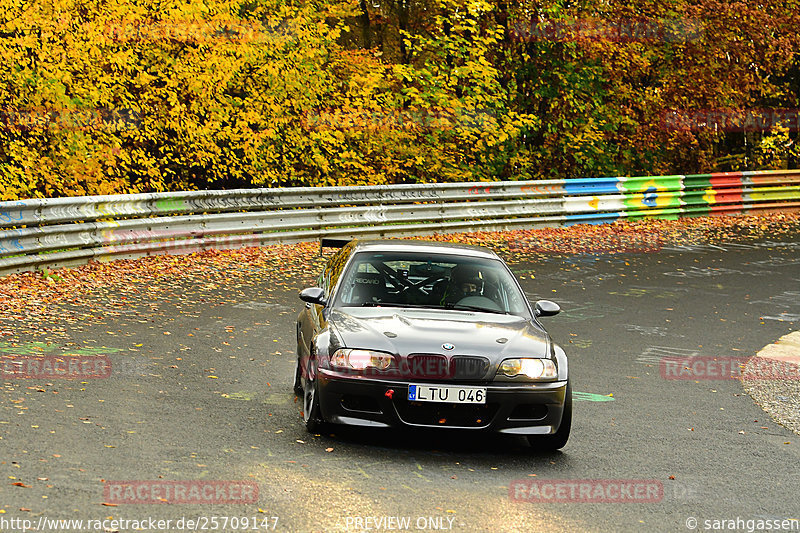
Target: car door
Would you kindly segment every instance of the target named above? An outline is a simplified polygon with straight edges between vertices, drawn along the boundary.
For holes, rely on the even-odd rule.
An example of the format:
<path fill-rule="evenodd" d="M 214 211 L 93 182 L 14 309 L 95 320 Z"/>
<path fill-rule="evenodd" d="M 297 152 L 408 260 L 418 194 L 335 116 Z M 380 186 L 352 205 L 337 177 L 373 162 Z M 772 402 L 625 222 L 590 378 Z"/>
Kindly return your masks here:
<path fill-rule="evenodd" d="M 307 368 L 307 360 L 311 353 L 311 346 L 318 334 L 327 327 L 327 315 L 326 306 L 316 304 L 306 303 L 298 319 L 298 356 L 301 362 L 301 368 Z M 327 262 L 317 281 L 317 286 L 324 290 L 324 299 L 329 302 L 342 272 L 352 253 L 356 241 L 351 241 L 336 252 Z"/>

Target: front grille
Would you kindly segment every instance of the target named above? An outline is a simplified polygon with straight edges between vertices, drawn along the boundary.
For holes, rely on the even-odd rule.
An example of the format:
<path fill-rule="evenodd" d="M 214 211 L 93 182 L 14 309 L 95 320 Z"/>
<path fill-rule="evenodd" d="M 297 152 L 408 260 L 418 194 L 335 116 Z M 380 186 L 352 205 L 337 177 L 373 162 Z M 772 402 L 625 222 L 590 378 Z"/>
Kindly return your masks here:
<path fill-rule="evenodd" d="M 407 368 L 403 369 L 404 377 L 412 379 L 420 379 L 435 380 L 450 379 L 452 375 L 447 358 L 443 355 L 437 354 L 410 354 L 407 358 Z"/>
<path fill-rule="evenodd" d="M 394 403 L 399 417 L 406 423 L 421 425 L 443 427 L 472 427 L 476 428 L 488 426 L 498 411 L 499 405 L 494 403 L 482 404 L 452 404 L 421 402 L 411 402 L 400 400 Z"/>
<path fill-rule="evenodd" d="M 433 380 L 484 380 L 489 367 L 489 358 L 474 356 L 454 356 L 449 361 L 446 355 L 436 354 L 410 354 L 407 358 L 406 364 L 401 367 L 402 377 L 408 379 Z"/>
<path fill-rule="evenodd" d="M 468 356 L 454 356 L 451 362 L 452 375 L 454 379 L 463 380 L 479 380 L 485 378 L 489 365 L 489 361 L 486 357 Z"/>

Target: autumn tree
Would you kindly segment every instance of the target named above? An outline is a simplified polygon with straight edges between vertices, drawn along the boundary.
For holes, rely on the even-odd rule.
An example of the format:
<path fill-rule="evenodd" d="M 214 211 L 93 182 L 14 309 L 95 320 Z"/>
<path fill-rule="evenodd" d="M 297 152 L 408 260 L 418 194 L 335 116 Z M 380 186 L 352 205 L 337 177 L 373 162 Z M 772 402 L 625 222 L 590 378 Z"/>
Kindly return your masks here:
<path fill-rule="evenodd" d="M 757 4 L 719 0 L 622 2 L 618 0 L 315 0 L 207 0 L 202 4 L 163 0 L 0 0 L 0 191 L 0 198 L 263 186 L 376 184 L 407 182 L 588 177 L 606 175 L 667 174 L 796 165 L 800 107 L 799 8 L 796 0 L 765 0 Z"/>

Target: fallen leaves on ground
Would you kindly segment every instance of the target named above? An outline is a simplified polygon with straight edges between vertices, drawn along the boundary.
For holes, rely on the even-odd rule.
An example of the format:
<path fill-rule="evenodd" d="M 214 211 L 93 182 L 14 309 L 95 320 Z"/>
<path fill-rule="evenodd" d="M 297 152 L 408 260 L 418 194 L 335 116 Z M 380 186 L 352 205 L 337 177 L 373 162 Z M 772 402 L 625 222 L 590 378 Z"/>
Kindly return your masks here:
<path fill-rule="evenodd" d="M 11 342 L 21 337 L 67 338 L 70 330 L 84 323 L 103 323 L 125 319 L 143 321 L 166 305 L 187 306 L 192 304 L 205 307 L 258 300 L 266 302 L 270 292 L 293 290 L 312 285 L 330 251 L 321 256 L 318 242 L 225 250 L 210 250 L 184 255 L 164 255 L 108 262 L 93 262 L 83 266 L 52 271 L 19 273 L 0 278 L 0 338 Z M 627 252 L 651 245 L 656 247 L 722 243 L 735 240 L 780 239 L 782 235 L 796 235 L 800 224 L 800 214 L 782 213 L 739 216 L 698 217 L 675 220 L 644 219 L 603 224 L 497 232 L 480 232 L 426 236 L 419 239 L 483 245 L 494 249 L 509 262 L 533 261 L 558 254 Z M 275 303 L 277 312 L 293 312 L 289 309 Z"/>

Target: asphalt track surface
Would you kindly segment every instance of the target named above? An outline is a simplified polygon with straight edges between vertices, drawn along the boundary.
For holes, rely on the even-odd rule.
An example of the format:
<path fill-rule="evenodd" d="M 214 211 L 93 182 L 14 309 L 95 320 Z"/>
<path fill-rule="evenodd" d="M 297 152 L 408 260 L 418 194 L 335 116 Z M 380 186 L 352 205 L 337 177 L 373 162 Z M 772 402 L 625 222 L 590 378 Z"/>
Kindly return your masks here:
<path fill-rule="evenodd" d="M 300 407 L 291 391 L 299 286 L 276 287 L 257 281 L 245 292 L 214 284 L 202 289 L 202 297 L 155 304 L 145 298 L 102 321 L 70 329 L 71 343 L 110 356 L 115 369 L 110 378 L 84 381 L 5 380 L 0 401 L 0 518 L 3 531 L 16 531 L 7 520 L 135 518 L 278 517 L 276 531 L 387 531 L 365 517 L 408 517 L 411 531 L 434 524 L 452 531 L 688 531 L 686 519 L 696 518 L 701 532 L 706 520 L 777 520 L 800 517 L 800 438 L 772 421 L 733 380 L 664 380 L 657 361 L 664 356 L 746 357 L 798 327 L 800 316 L 800 237 L 780 241 L 674 249 L 645 254 L 561 257 L 512 265 L 531 300 L 548 297 L 562 305 L 563 313 L 545 320 L 551 335 L 566 348 L 576 397 L 572 436 L 561 453 L 536 453 L 520 437 L 476 434 L 346 430 L 316 436 L 307 434 L 300 421 Z M 243 480 L 258 483 L 257 504 L 124 504 L 108 506 L 102 489 L 108 480 Z M 660 501 L 645 503 L 538 503 L 510 501 L 509 488 L 515 480 L 582 480 L 654 480 L 664 488 Z"/>

